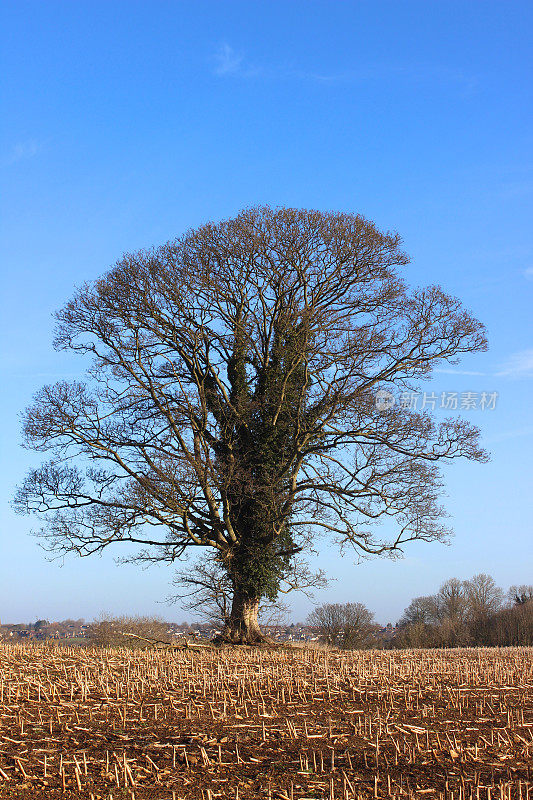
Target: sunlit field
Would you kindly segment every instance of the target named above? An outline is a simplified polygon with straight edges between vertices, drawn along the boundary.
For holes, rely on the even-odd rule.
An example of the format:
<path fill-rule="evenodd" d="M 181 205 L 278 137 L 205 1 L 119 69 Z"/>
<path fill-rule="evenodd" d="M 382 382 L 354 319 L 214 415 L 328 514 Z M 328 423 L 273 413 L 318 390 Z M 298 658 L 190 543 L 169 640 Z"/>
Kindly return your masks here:
<path fill-rule="evenodd" d="M 422 797 L 506 800 L 533 798 L 533 652 L 532 648 L 342 652 L 279 649 L 175 650 L 97 650 L 25 645 L 1 645 L 0 650 L 0 797 L 169 798 L 273 799 Z"/>

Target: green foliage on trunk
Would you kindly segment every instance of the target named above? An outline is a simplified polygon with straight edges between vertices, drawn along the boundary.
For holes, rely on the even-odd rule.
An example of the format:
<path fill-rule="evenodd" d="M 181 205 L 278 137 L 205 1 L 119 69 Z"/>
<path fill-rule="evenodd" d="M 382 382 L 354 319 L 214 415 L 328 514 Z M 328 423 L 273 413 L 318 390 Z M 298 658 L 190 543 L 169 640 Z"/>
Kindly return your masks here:
<path fill-rule="evenodd" d="M 244 349 L 239 326 L 235 331 L 233 353 L 228 365 L 228 377 L 231 387 L 231 402 L 240 418 L 227 427 L 224 447 L 220 448 L 220 459 L 227 458 L 226 473 L 228 477 L 233 515 L 236 520 L 240 542 L 228 552 L 225 562 L 235 586 L 246 596 L 274 600 L 278 594 L 280 581 L 288 574 L 293 556 L 300 549 L 295 543 L 290 524 L 290 514 L 285 506 L 289 486 L 285 468 L 290 457 L 303 410 L 300 406 L 305 389 L 305 369 L 302 326 L 285 319 L 278 327 L 273 338 L 269 361 L 252 392 L 247 376 L 247 367 L 253 357 Z"/>

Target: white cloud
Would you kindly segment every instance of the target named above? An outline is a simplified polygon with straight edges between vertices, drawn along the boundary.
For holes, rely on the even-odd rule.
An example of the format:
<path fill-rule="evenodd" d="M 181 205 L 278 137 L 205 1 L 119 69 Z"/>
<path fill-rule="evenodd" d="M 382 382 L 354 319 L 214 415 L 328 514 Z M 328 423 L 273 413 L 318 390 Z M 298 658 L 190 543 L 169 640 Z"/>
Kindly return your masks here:
<path fill-rule="evenodd" d="M 529 280 L 533 280 L 533 267 L 527 267 L 523 272 L 524 277 Z"/>
<path fill-rule="evenodd" d="M 39 152 L 40 147 L 37 141 L 33 139 L 21 142 L 14 145 L 8 156 L 3 159 L 2 164 L 6 166 L 13 164 L 19 161 L 31 158 Z"/>
<path fill-rule="evenodd" d="M 528 349 L 511 355 L 500 371 L 495 374 L 498 376 L 502 376 L 514 378 L 533 377 L 533 349 Z"/>
<path fill-rule="evenodd" d="M 234 75 L 240 73 L 243 60 L 243 56 L 239 54 L 227 43 L 223 43 L 218 49 L 214 57 L 215 62 L 214 73 L 219 76 Z"/>

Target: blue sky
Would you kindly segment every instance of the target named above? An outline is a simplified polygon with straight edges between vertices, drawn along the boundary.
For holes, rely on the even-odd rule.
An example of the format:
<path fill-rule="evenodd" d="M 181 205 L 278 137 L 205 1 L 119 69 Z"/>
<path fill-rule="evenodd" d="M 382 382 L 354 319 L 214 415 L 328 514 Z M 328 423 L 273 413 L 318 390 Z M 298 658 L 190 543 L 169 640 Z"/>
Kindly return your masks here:
<path fill-rule="evenodd" d="M 2 243 L 1 321 L 0 621 L 96 616 L 100 612 L 159 613 L 169 618 L 184 618 L 181 608 L 163 605 L 171 575 L 168 567 L 116 567 L 112 555 L 49 564 L 32 536 L 32 520 L 15 516 L 9 505 L 13 490 L 37 456 L 20 449 L 19 413 L 43 383 L 78 375 L 79 363 L 52 348 L 52 313 L 69 299 L 75 285 L 100 275 L 125 251 L 161 243 L 192 226 L 233 215 L 242 207 L 264 203 L 363 213 L 383 228 L 399 231 L 413 260 L 405 272 L 412 285 L 438 283 L 461 299 L 488 327 L 490 351 L 466 358 L 454 372 L 437 374 L 431 391 L 498 392 L 496 408 L 463 412 L 480 426 L 493 460 L 488 464 L 454 464 L 447 472 L 447 505 L 456 534 L 451 545 L 411 545 L 400 562 L 378 560 L 357 565 L 322 541 L 316 561 L 338 579 L 317 600 L 364 601 L 382 622 L 397 619 L 412 596 L 433 592 L 445 578 L 489 571 L 502 586 L 533 581 L 531 455 L 533 439 L 533 335 L 531 319 L 533 280 L 531 69 L 532 4 L 525 2 L 434 1 L 408 2 L 161 2 L 26 2 L 4 2 L 1 22 L 4 82 L 1 98 L 0 162 Z M 294 617 L 305 617 L 311 603 L 297 596 L 292 601 Z"/>

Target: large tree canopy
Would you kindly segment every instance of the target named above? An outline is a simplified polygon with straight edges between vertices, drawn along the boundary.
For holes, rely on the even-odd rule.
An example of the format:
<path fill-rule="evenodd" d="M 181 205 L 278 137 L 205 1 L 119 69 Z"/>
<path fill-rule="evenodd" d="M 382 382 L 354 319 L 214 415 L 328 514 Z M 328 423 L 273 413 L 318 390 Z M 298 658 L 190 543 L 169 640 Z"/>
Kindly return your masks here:
<path fill-rule="evenodd" d="M 26 413 L 24 427 L 28 447 L 50 453 L 51 459 L 29 474 L 16 498 L 20 509 L 41 514 L 46 520 L 41 532 L 53 550 L 89 555 L 118 542 L 141 545 L 137 558 L 173 561 L 192 549 L 207 548 L 226 569 L 234 588 L 232 616 L 226 634 L 236 641 L 260 637 L 255 614 L 260 597 L 274 597 L 296 554 L 307 548 L 318 530 L 363 554 L 394 553 L 410 540 L 436 540 L 446 536 L 439 499 L 439 462 L 461 457 L 484 460 L 476 429 L 456 416 L 437 425 L 430 415 L 396 405 L 384 408 L 375 402 L 377 390 L 410 391 L 441 362 L 453 362 L 461 353 L 487 349 L 482 325 L 437 286 L 409 292 L 397 271 L 408 262 L 397 234 L 383 233 L 359 215 L 291 209 L 254 208 L 220 224 L 208 224 L 154 250 L 125 255 L 102 279 L 82 287 L 58 316 L 56 347 L 92 356 L 86 382 L 62 382 L 44 387 Z M 377 523 L 389 518 L 397 522 L 393 538 L 384 538 Z"/>

